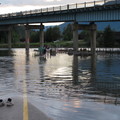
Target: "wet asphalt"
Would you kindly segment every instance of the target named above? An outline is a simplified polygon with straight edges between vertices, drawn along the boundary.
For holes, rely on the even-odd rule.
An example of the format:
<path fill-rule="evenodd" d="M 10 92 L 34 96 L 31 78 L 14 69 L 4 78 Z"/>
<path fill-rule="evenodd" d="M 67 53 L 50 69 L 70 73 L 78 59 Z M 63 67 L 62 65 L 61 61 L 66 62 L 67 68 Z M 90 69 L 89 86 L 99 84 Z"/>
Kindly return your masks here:
<path fill-rule="evenodd" d="M 9 106 L 9 107 L 5 105 L 1 107 L 0 108 L 0 120 L 54 120 L 52 119 L 47 116 L 46 115 L 46 114 L 39 110 L 29 102 L 28 103 L 28 119 L 27 119 L 23 117 L 24 113 L 23 102 L 23 98 L 21 97 L 14 97 L 16 98 L 12 98 L 14 104 L 13 106 Z M 6 101 L 4 98 L 4 102 L 6 103 Z"/>

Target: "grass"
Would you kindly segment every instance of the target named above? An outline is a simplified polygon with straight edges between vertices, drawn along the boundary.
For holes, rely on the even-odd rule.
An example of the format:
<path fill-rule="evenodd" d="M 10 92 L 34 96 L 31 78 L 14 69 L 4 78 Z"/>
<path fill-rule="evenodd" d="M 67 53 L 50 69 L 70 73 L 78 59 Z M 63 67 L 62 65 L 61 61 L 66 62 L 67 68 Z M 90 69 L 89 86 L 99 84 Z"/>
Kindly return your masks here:
<path fill-rule="evenodd" d="M 58 41 L 60 42 L 55 42 L 43 43 L 46 45 L 52 47 L 67 47 L 65 48 L 73 47 L 73 41 Z M 16 44 L 12 44 L 12 48 L 25 48 L 25 43 L 14 43 Z M 40 45 L 40 43 L 30 43 L 30 48 L 38 48 Z M 82 40 L 78 41 L 79 48 L 80 47 L 86 47 L 86 43 Z M 8 46 L 8 44 L 0 44 L 0 48 L 7 48 Z"/>

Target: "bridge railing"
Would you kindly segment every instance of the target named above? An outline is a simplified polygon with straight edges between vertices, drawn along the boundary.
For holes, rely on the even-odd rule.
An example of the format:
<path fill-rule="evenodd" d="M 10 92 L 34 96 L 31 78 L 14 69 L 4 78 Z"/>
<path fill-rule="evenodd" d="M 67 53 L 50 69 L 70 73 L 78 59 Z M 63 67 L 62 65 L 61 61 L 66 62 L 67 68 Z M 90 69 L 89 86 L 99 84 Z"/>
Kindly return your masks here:
<path fill-rule="evenodd" d="M 73 4 L 69 5 L 69 8 L 67 9 L 76 9 L 77 8 L 77 4 Z"/>
<path fill-rule="evenodd" d="M 98 1 L 94 1 L 94 6 L 104 5 L 105 4 L 105 0 L 103 1 L 104 0 L 100 0 Z"/>
<path fill-rule="evenodd" d="M 63 5 L 65 6 L 61 6 L 61 10 L 67 10 L 69 5 Z"/>
<path fill-rule="evenodd" d="M 53 7 L 53 11 L 61 11 L 61 6 L 57 7 Z"/>
<path fill-rule="evenodd" d="M 42 13 L 47 12 L 49 12 L 47 10 L 49 9 L 45 8 L 40 10 L 43 10 L 41 11 Z"/>
<path fill-rule="evenodd" d="M 93 7 L 104 6 L 109 5 L 120 4 L 120 1 L 116 0 L 99 0 L 97 1 L 89 2 L 79 3 L 73 4 L 69 4 L 67 5 L 54 7 L 46 8 L 39 9 L 27 11 L 19 12 L 6 14 L 2 14 L 1 13 L 0 18 L 5 18 L 8 17 L 6 18 L 17 16 L 22 16 L 34 14 L 41 13 L 49 12 L 60 11 L 69 10 L 73 9 L 86 8 Z"/>

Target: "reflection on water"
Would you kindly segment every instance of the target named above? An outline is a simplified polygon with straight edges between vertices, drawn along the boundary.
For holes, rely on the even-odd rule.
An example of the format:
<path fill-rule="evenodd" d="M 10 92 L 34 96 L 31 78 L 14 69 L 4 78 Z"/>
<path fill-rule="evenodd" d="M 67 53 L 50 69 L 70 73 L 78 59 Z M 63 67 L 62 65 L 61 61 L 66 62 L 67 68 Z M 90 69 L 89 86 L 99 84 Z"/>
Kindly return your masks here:
<path fill-rule="evenodd" d="M 5 49 L 1 49 L 0 52 L 0 56 L 9 56 L 13 55 L 13 51 L 11 50 Z"/>
<path fill-rule="evenodd" d="M 43 58 L 38 56 L 34 56 L 35 52 L 32 48 L 29 53 L 27 55 L 24 49 L 14 49 L 11 56 L 6 56 L 3 54 L 0 58 L 0 96 L 7 96 L 13 94 L 22 94 L 23 90 L 23 80 L 25 80 L 27 85 L 27 89 L 28 95 L 34 102 L 38 108 L 42 108 L 54 118 L 57 120 L 72 120 L 74 119 L 78 120 L 81 115 L 83 119 L 88 120 L 92 111 L 93 114 L 100 106 L 96 103 L 105 103 L 116 104 L 116 105 L 120 104 L 120 75 L 119 71 L 120 63 L 120 55 L 107 55 L 109 54 L 103 55 L 83 57 L 77 56 L 70 56 L 66 54 L 58 54 L 54 56 L 49 57 L 48 55 L 46 60 Z M 42 102 L 43 106 L 38 104 L 36 103 Z M 96 116 L 101 116 L 102 113 L 99 110 L 100 114 Z M 97 120 L 92 116 L 91 120 Z M 106 120 L 106 118 L 102 118 L 98 120 Z M 90 104 L 85 102 L 85 101 L 90 102 Z M 109 119 L 112 120 L 112 115 Z M 101 107 L 102 110 L 105 107 Z M 62 117 L 61 119 L 58 117 Z M 119 119 L 114 119 L 117 120 Z"/>

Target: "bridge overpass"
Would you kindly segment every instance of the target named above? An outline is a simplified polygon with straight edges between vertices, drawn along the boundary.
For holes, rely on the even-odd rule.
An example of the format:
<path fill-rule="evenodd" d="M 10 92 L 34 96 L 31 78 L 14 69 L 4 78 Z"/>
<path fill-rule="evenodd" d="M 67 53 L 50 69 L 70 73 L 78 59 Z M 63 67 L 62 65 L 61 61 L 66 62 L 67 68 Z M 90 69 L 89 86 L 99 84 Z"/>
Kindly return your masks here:
<path fill-rule="evenodd" d="M 26 25 L 26 49 L 29 49 L 29 29 L 33 28 L 37 28 L 40 29 L 41 33 L 40 31 L 40 42 L 43 46 L 44 36 L 43 38 L 44 34 L 43 28 L 44 29 L 43 23 L 54 22 L 70 22 L 70 21 L 74 23 L 73 26 L 73 34 L 74 46 L 74 50 L 77 51 L 78 45 L 77 43 L 78 39 L 78 30 L 81 29 L 86 29 L 91 31 L 91 43 L 92 53 L 95 53 L 96 41 L 96 32 L 97 26 L 93 23 L 97 22 L 110 21 L 119 21 L 120 19 L 120 1 L 118 0 L 101 0 L 99 1 L 89 2 L 74 4 L 66 5 L 57 7 L 53 7 L 40 9 L 28 11 L 19 12 L 7 14 L 1 14 L 0 17 L 0 30 L 7 29 L 5 30 L 11 31 L 11 26 L 14 25 L 18 24 L 22 24 Z M 87 25 L 83 25 L 76 23 L 78 22 L 88 22 L 91 24 Z M 9 45 L 9 49 L 11 46 L 10 42 L 11 40 L 11 35 L 10 31 L 8 37 Z M 32 23 L 40 23 L 40 25 L 38 26 L 30 26 L 28 25 Z"/>

